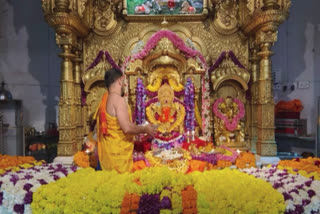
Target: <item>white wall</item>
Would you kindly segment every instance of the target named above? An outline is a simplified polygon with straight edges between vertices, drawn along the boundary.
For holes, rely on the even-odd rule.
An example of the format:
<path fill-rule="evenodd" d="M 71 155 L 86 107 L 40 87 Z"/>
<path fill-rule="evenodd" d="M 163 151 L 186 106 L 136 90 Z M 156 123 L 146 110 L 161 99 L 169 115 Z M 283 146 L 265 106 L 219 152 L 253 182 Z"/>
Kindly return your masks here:
<path fill-rule="evenodd" d="M 35 127 L 38 131 L 44 131 L 48 122 L 56 122 L 57 118 L 57 106 L 59 94 L 60 64 L 60 60 L 57 54 L 61 50 L 56 46 L 54 30 L 49 27 L 45 21 L 41 9 L 41 1 L 36 1 L 0 0 L 0 81 L 4 80 L 7 84 L 7 88 L 11 91 L 14 99 L 22 100 L 24 117 L 24 124 Z"/>
<path fill-rule="evenodd" d="M 279 84 L 275 86 L 275 101 L 284 100 L 300 99 L 304 105 L 304 108 L 301 114 L 301 119 L 307 119 L 308 134 L 315 135 L 316 131 L 317 107 L 317 99 L 320 95 L 320 14 L 318 10 L 320 7 L 320 0 L 310 0 L 306 1 L 292 1 L 292 6 L 290 10 L 290 16 L 288 20 L 279 27 L 278 40 L 273 49 L 275 54 L 272 58 L 273 66 L 272 70 L 276 72 L 276 80 Z M 290 90 L 291 85 L 295 85 L 295 91 Z M 285 85 L 289 88 L 285 91 L 282 90 Z"/>

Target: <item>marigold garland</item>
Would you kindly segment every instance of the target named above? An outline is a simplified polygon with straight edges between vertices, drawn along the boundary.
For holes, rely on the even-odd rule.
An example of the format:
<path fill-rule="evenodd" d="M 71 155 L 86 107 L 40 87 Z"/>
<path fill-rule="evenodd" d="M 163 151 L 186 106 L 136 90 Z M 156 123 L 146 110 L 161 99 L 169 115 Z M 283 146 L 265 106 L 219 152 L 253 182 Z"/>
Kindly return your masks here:
<path fill-rule="evenodd" d="M 73 160 L 76 165 L 80 167 L 85 168 L 90 166 L 90 162 L 89 157 L 86 153 L 82 151 L 78 151 L 74 156 Z"/>

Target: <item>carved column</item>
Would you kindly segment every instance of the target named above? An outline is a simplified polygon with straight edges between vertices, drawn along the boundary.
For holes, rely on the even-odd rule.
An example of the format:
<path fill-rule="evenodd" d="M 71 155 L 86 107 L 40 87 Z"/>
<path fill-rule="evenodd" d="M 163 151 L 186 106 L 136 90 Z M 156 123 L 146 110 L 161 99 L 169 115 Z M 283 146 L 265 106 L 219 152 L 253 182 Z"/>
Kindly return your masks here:
<path fill-rule="evenodd" d="M 58 55 L 62 58 L 61 67 L 60 95 L 59 108 L 59 137 L 58 152 L 58 156 L 70 156 L 74 154 L 76 150 L 75 139 L 75 132 L 76 128 L 75 123 L 76 114 L 75 107 L 75 94 L 74 83 L 73 64 L 74 54 L 71 53 L 72 47 L 72 34 L 56 34 L 57 44 L 62 48 L 62 53 Z"/>
<path fill-rule="evenodd" d="M 252 45 L 250 57 L 249 59 L 251 63 L 251 69 L 250 67 L 251 72 L 252 84 L 250 89 L 251 93 L 251 98 L 250 102 L 251 108 L 251 117 L 250 130 L 249 130 L 251 138 L 251 149 L 256 152 L 257 134 L 257 108 L 258 92 L 259 92 L 258 88 L 258 84 L 259 64 L 259 58 L 257 54 L 257 48 L 253 45 Z"/>
<path fill-rule="evenodd" d="M 260 47 L 260 51 L 257 55 L 261 57 L 260 62 L 260 70 L 258 82 L 258 94 L 257 115 L 257 122 L 258 120 L 257 128 L 258 132 L 257 149 L 257 154 L 264 156 L 275 156 L 277 152 L 277 146 L 275 142 L 275 136 L 274 132 L 275 128 L 274 123 L 274 103 L 272 87 L 271 62 L 270 58 L 274 53 L 270 50 L 272 45 L 277 39 L 277 33 L 269 31 L 267 32 L 259 31 L 257 34 L 257 43 Z"/>
<path fill-rule="evenodd" d="M 82 71 L 81 67 L 82 59 L 80 55 L 80 51 L 77 50 L 75 53 L 74 66 L 74 90 L 75 94 L 74 99 L 75 97 L 75 116 L 76 114 L 75 121 L 76 131 L 75 141 L 77 150 L 81 150 L 81 148 L 83 137 L 83 121 L 82 123 L 83 118 L 81 100 L 81 75 Z"/>

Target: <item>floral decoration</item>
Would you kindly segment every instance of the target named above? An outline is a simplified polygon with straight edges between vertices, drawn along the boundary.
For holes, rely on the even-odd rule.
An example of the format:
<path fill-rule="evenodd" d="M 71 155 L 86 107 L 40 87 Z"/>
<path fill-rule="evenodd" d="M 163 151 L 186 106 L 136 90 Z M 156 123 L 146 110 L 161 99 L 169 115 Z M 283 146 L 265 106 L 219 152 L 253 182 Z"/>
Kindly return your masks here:
<path fill-rule="evenodd" d="M 18 166 L 25 163 L 30 163 L 34 161 L 35 161 L 34 157 L 30 156 L 19 156 L 1 155 L 0 153 L 0 169 L 5 169 L 9 167 L 13 167 Z"/>
<path fill-rule="evenodd" d="M 88 154 L 87 154 L 83 151 L 78 151 L 74 156 L 73 160 L 76 165 L 83 168 L 90 167 L 90 159 Z"/>
<path fill-rule="evenodd" d="M 33 200 L 33 195 L 36 190 L 43 185 L 53 182 L 74 172 L 77 170 L 77 166 L 64 166 L 60 164 L 45 164 L 38 166 L 34 166 L 27 169 L 22 169 L 16 172 L 8 172 L 0 176 L 0 213 L 17 213 L 19 214 L 24 213 L 28 214 L 33 212 L 30 206 Z"/>
<path fill-rule="evenodd" d="M 253 153 L 249 152 L 241 152 L 239 156 L 236 160 L 235 165 L 238 167 L 236 168 L 242 169 L 247 168 L 256 167 L 256 163 L 255 156 Z"/>
<path fill-rule="evenodd" d="M 197 192 L 197 205 L 198 213 L 273 213 L 283 213 L 285 206 L 283 196 L 279 193 L 268 183 L 260 179 L 257 179 L 252 176 L 247 175 L 237 170 L 231 170 L 227 168 L 222 170 L 217 170 L 205 171 L 204 173 L 196 172 L 192 173 L 193 180 L 198 182 L 194 183 L 194 187 Z"/>
<path fill-rule="evenodd" d="M 138 124 L 139 125 L 144 123 L 145 121 L 145 110 L 146 106 L 145 105 L 146 95 L 144 86 L 141 78 L 138 78 L 137 82 L 136 91 L 136 100 L 135 113 L 134 115 L 136 124 Z"/>
<path fill-rule="evenodd" d="M 317 180 L 320 180 L 320 158 L 313 157 L 309 157 L 303 159 L 297 158 L 290 160 L 282 160 L 278 163 L 277 167 L 280 169 L 286 169 L 292 174 L 299 174 L 306 177 L 310 178 L 312 177 Z"/>
<path fill-rule="evenodd" d="M 41 165 L 45 163 L 45 161 L 41 160 L 43 161 L 33 161 L 29 163 L 19 164 L 21 165 L 16 166 L 8 167 L 4 169 L 0 169 L 0 176 L 10 172 L 15 172 L 19 171 L 23 169 L 27 169 L 32 167 Z"/>
<path fill-rule="evenodd" d="M 245 111 L 243 103 L 238 99 L 237 98 L 233 98 L 233 102 L 237 104 L 239 110 L 238 114 L 234 116 L 230 122 L 229 120 L 226 115 L 225 115 L 219 110 L 219 106 L 224 102 L 224 98 L 218 98 L 214 103 L 213 107 L 213 111 L 216 116 L 220 119 L 223 120 L 226 127 L 229 131 L 231 131 L 235 130 L 238 124 L 240 119 L 244 117 Z"/>
<path fill-rule="evenodd" d="M 283 195 L 285 201 L 286 207 L 285 213 L 288 214 L 304 213 L 308 214 L 320 212 L 320 181 L 305 177 L 298 174 L 296 175 L 288 173 L 287 170 L 281 170 L 276 168 L 276 166 L 269 167 L 271 168 L 265 167 L 261 169 L 254 168 L 246 169 L 242 170 L 242 171 L 268 182 L 280 193 Z"/>
<path fill-rule="evenodd" d="M 119 174 L 114 171 L 95 171 L 89 168 L 81 169 L 65 178 L 41 187 L 34 194 L 33 200 L 31 205 L 33 213 L 49 213 L 53 212 L 76 213 L 82 212 L 99 213 L 223 213 L 226 211 L 233 213 L 237 212 L 248 213 L 282 213 L 285 209 L 284 199 L 281 193 L 277 192 L 270 184 L 262 180 L 238 171 L 229 169 L 208 171 L 203 173 L 195 172 L 187 175 L 171 171 L 167 168 L 163 167 L 156 167 L 152 168 L 148 168 L 132 173 Z"/>
<path fill-rule="evenodd" d="M 189 132 L 194 131 L 195 127 L 195 102 L 194 97 L 195 99 L 194 92 L 194 86 L 192 82 L 191 78 L 188 78 L 185 88 L 184 104 L 186 112 L 186 115 L 184 119 L 185 131 Z"/>

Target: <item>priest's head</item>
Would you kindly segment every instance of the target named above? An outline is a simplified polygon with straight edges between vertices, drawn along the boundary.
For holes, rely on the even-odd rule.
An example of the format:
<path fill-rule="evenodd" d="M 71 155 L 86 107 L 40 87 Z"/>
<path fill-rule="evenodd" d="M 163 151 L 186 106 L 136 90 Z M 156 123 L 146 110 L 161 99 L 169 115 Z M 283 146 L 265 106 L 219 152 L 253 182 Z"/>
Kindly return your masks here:
<path fill-rule="evenodd" d="M 105 85 L 110 93 L 119 93 L 119 95 L 124 96 L 124 85 L 125 77 L 120 69 L 112 68 L 105 72 L 104 81 L 105 81 Z"/>

